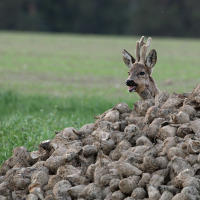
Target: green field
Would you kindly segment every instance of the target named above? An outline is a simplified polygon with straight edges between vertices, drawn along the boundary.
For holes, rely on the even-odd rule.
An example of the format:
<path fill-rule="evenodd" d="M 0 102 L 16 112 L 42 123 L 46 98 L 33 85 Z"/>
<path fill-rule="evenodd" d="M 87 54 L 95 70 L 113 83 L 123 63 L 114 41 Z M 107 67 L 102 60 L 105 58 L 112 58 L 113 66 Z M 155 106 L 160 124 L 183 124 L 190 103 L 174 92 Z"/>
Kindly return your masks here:
<path fill-rule="evenodd" d="M 50 34 L 7 32 L 0 32 L 0 139 L 0 163 L 11 155 L 14 147 L 23 145 L 30 150 L 36 149 L 41 140 L 54 138 L 54 130 L 62 130 L 63 128 L 72 126 L 78 129 L 84 124 L 94 122 L 93 117 L 112 107 L 119 102 L 127 102 L 131 108 L 133 104 L 138 99 L 137 95 L 128 93 L 125 84 L 128 69 L 122 62 L 121 52 L 124 48 L 130 52 L 135 52 L 135 42 L 140 37 L 114 36 L 76 35 L 62 34 Z M 158 87 L 162 90 L 173 92 L 190 92 L 200 81 L 200 58 L 199 54 L 200 46 L 200 40 L 192 39 L 156 38 L 153 37 L 152 48 L 156 49 L 158 53 L 158 60 L 153 73 L 153 77 L 157 82 Z"/>

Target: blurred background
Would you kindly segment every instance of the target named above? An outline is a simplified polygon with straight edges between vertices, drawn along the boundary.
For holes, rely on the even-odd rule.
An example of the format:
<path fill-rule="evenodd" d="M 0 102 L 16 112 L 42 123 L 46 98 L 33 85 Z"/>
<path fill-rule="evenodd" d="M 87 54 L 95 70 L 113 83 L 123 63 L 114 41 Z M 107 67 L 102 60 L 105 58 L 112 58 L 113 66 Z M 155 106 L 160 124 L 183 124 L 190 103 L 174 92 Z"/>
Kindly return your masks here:
<path fill-rule="evenodd" d="M 125 102 L 132 108 L 133 104 L 139 99 L 136 93 L 131 94 L 127 92 L 126 82 L 128 69 L 123 62 L 121 53 L 124 48 L 134 55 L 136 42 L 141 36 L 152 37 L 152 48 L 156 49 L 158 56 L 157 63 L 153 72 L 153 76 L 160 90 L 179 93 L 184 92 L 190 92 L 200 81 L 199 75 L 200 71 L 200 1 L 196 0 L 101 0 L 19 0 L 0 0 L 0 7 L 0 139 L 0 164 L 12 154 L 13 147 L 24 146 L 30 151 L 36 149 L 41 141 L 53 138 L 55 130 L 59 131 L 67 127 L 74 127 L 78 129 L 85 124 L 94 122 L 93 117 L 113 107 L 120 102 Z"/>
<path fill-rule="evenodd" d="M 1 0 L 0 5 L 0 29 L 5 30 L 21 30 L 36 31 L 59 32 L 105 34 L 136 35 L 144 34 L 145 35 L 168 36 L 189 37 L 200 37 L 200 11 L 199 13 L 200 2 L 197 0 L 188 1 L 188 0 L 129 0 L 79 0 L 75 1 L 71 0 L 19 0 Z"/>

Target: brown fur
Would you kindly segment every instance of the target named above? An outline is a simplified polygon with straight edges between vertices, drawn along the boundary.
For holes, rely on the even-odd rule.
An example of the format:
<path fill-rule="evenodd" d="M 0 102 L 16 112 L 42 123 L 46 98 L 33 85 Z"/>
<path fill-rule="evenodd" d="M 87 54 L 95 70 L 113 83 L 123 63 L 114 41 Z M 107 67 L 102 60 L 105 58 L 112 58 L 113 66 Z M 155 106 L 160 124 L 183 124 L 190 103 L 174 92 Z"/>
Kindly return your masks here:
<path fill-rule="evenodd" d="M 156 85 L 154 80 L 151 75 L 152 71 L 152 69 L 156 63 L 157 58 L 157 54 L 155 50 L 151 50 L 147 57 L 146 55 L 147 51 L 150 46 L 151 40 L 151 38 L 148 38 L 146 46 L 144 42 L 144 37 L 141 37 L 140 41 L 136 43 L 136 59 L 135 59 L 125 50 L 121 53 L 123 53 L 123 59 L 125 64 L 130 68 L 129 73 L 128 80 L 132 80 L 138 85 L 136 89 L 135 90 L 138 94 L 143 100 L 148 99 L 155 98 L 155 97 L 159 92 L 159 90 Z M 144 71 L 144 75 L 139 74 Z M 140 49 L 142 49 L 141 53 Z"/>

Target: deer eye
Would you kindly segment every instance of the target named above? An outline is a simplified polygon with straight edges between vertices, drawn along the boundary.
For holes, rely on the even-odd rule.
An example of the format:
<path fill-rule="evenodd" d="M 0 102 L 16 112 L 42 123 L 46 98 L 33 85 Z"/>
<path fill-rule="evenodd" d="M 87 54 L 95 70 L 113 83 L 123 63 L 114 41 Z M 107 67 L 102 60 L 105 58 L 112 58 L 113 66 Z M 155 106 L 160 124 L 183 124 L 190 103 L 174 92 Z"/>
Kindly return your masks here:
<path fill-rule="evenodd" d="M 139 75 L 145 75 L 145 72 L 140 72 Z"/>
<path fill-rule="evenodd" d="M 130 72 L 128 72 L 128 75 L 130 75 Z"/>

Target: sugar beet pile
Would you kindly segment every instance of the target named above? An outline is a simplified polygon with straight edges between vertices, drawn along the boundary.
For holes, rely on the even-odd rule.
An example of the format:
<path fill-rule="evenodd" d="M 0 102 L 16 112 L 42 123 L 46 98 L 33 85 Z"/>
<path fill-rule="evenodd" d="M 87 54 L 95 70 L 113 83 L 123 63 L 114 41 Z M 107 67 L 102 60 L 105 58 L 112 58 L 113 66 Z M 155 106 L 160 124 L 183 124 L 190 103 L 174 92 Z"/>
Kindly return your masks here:
<path fill-rule="evenodd" d="M 119 200 L 123 199 L 130 200 L 148 199 L 153 200 L 195 200 L 200 199 L 200 83 L 191 93 L 177 94 L 169 94 L 165 92 L 159 93 L 155 99 L 141 100 L 135 103 L 133 110 L 130 110 L 126 103 L 121 103 L 97 117 L 96 123 L 84 125 L 79 131 L 73 128 L 66 128 L 62 131 L 56 134 L 54 139 L 39 143 L 39 151 L 28 152 L 25 147 L 18 147 L 13 150 L 13 156 L 4 162 L 0 170 L 0 200 L 21 200 L 25 199 L 30 200 L 58 200 L 85 199 L 90 200 L 94 199 Z"/>

